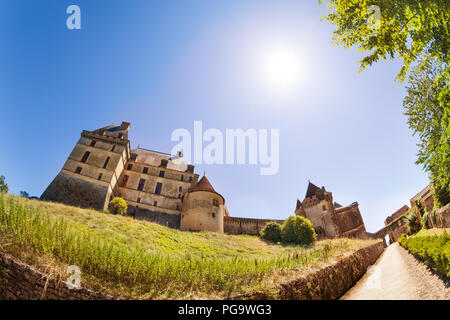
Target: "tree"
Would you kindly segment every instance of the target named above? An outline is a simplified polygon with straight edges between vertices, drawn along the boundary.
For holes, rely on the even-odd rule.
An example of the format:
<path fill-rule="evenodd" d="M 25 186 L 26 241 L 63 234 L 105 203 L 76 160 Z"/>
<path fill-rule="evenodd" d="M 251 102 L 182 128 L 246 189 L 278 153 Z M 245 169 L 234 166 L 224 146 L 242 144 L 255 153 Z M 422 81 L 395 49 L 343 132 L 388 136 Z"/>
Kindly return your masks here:
<path fill-rule="evenodd" d="M 439 94 L 447 84 L 442 78 L 438 81 L 434 81 L 443 71 L 443 67 L 433 58 L 422 63 L 420 67 L 416 67 L 409 78 L 409 84 L 407 87 L 407 95 L 404 100 L 403 104 L 405 109 L 405 113 L 408 117 L 408 124 L 414 135 L 418 135 L 420 140 L 417 164 L 421 164 L 430 175 L 433 186 L 435 199 L 439 207 L 450 203 L 450 136 L 446 132 L 446 127 L 442 125 L 445 116 L 444 107 L 439 99 Z"/>
<path fill-rule="evenodd" d="M 281 225 L 275 222 L 267 222 L 265 226 L 260 232 L 261 238 L 267 241 L 274 243 L 280 242 L 281 240 Z"/>
<path fill-rule="evenodd" d="M 408 110 L 414 98 L 418 104 L 416 109 L 411 108 L 412 119 L 409 123 L 414 132 L 421 136 L 421 140 L 418 163 L 422 164 L 430 175 L 439 204 L 444 205 L 450 201 L 449 185 L 450 181 L 450 108 L 450 1 L 442 0 L 329 0 L 327 6 L 330 12 L 323 18 L 338 27 L 333 33 L 333 43 L 349 48 L 355 47 L 364 52 L 370 52 L 360 62 L 360 71 L 380 60 L 399 58 L 404 62 L 396 79 L 403 83 L 409 71 L 413 71 L 409 79 L 412 84 L 404 104 Z M 424 128 L 417 122 L 418 118 L 427 119 Z M 431 86 L 427 92 L 425 82 Z M 374 19 L 381 23 L 374 25 Z M 418 80 L 418 86 L 413 83 Z M 425 94 L 431 94 L 428 99 Z M 414 79 L 419 76 L 422 80 Z M 323 4 L 324 0 L 318 1 Z"/>
<path fill-rule="evenodd" d="M 1 176 L 0 177 L 0 193 L 8 193 L 8 186 L 5 181 L 5 177 L 3 175 Z"/>
<path fill-rule="evenodd" d="M 123 198 L 119 197 L 116 197 L 112 199 L 109 204 L 108 209 L 112 214 L 120 214 L 122 215 L 126 213 L 127 211 L 127 204 L 125 200 Z"/>
<path fill-rule="evenodd" d="M 20 191 L 20 196 L 23 197 L 29 198 L 30 197 L 28 192 L 24 191 Z"/>
<path fill-rule="evenodd" d="M 287 243 L 293 243 L 301 245 L 309 245 L 315 242 L 316 236 L 312 223 L 307 219 L 301 216 L 292 216 L 285 220 L 282 226 L 281 235 L 282 242 Z"/>

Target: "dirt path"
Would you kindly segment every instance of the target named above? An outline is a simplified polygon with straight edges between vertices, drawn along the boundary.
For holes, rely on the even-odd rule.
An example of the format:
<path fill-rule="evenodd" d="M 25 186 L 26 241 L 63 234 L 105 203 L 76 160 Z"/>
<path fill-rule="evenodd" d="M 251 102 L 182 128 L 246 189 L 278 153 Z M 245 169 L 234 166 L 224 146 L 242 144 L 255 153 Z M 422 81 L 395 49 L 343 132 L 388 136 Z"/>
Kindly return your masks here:
<path fill-rule="evenodd" d="M 430 300 L 441 299 L 450 300 L 450 288 L 436 275 L 428 269 L 426 265 L 422 263 L 404 249 L 397 243 L 389 246 L 374 266 L 370 267 L 366 275 L 351 289 L 340 299 L 347 300 Z"/>

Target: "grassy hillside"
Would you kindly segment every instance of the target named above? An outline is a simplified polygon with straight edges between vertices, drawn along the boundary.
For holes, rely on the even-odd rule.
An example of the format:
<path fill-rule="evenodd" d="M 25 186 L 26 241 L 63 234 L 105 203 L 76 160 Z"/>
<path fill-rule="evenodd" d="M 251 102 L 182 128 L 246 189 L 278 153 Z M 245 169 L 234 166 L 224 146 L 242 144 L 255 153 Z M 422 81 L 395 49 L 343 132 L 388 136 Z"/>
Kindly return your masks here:
<path fill-rule="evenodd" d="M 170 229 L 156 224 L 125 217 L 53 203 L 26 199 L 10 195 L 0 196 L 0 250 L 10 253 L 45 271 L 64 275 L 68 265 L 78 265 L 82 271 L 82 285 L 93 289 L 140 299 L 195 298 L 217 298 L 256 291 L 270 293 L 274 290 L 276 283 L 298 276 L 302 272 L 319 267 L 342 255 L 350 253 L 374 242 L 344 239 L 320 241 L 311 247 L 272 245 L 251 236 L 234 236 L 209 232 L 191 233 Z"/>

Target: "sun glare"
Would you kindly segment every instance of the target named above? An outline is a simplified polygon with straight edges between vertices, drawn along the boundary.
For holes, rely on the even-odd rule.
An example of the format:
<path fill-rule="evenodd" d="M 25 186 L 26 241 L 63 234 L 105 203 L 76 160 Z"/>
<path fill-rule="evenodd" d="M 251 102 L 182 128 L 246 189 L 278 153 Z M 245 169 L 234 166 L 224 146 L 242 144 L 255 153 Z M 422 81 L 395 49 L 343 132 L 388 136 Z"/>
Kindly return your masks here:
<path fill-rule="evenodd" d="M 274 50 L 270 50 L 264 55 L 262 63 L 263 74 L 263 78 L 271 90 L 282 91 L 290 91 L 296 88 L 300 85 L 304 71 L 300 54 L 294 50 L 289 48 L 278 48 Z"/>

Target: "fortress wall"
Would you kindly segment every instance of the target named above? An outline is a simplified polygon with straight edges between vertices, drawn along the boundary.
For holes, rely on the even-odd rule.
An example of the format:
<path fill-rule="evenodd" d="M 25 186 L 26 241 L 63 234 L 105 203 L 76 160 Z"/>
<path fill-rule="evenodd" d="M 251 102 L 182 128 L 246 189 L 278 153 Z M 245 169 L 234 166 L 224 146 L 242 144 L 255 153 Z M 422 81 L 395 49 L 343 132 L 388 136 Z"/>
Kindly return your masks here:
<path fill-rule="evenodd" d="M 42 200 L 60 202 L 69 205 L 85 208 L 90 208 L 98 210 L 104 210 L 106 205 L 105 200 L 109 198 L 111 191 L 108 183 L 99 181 L 92 179 L 92 181 L 87 180 L 87 176 L 82 179 L 78 178 L 76 174 L 61 171 L 44 192 L 41 197 Z"/>
<path fill-rule="evenodd" d="M 117 297 L 103 293 L 95 292 L 85 288 L 69 290 L 65 283 L 65 279 L 58 279 L 45 274 L 34 268 L 20 261 L 14 257 L 0 251 L 0 300 L 4 299 L 9 300 L 37 300 L 41 299 L 58 300 L 103 300 L 122 299 Z"/>
<path fill-rule="evenodd" d="M 357 228 L 363 228 L 365 232 L 365 230 L 363 221 L 357 205 L 345 207 L 336 209 L 337 222 L 341 231 L 341 233 L 345 233 Z"/>
<path fill-rule="evenodd" d="M 156 210 L 151 210 L 140 208 L 133 206 L 128 207 L 127 215 L 133 216 L 136 219 L 143 220 L 156 223 L 170 228 L 176 229 L 180 229 L 180 214 L 174 214 L 165 212 L 155 207 Z"/>
<path fill-rule="evenodd" d="M 257 219 L 248 218 L 228 217 L 224 217 L 224 232 L 228 234 L 232 234 L 237 235 L 241 234 L 254 235 L 259 235 L 261 230 L 262 230 L 267 222 L 271 222 L 273 221 L 282 224 L 285 220 L 279 220 Z"/>

